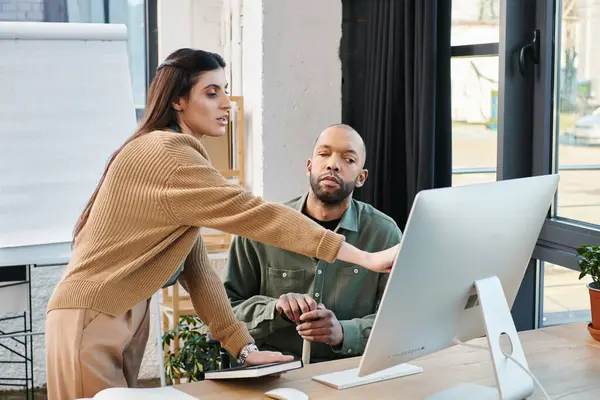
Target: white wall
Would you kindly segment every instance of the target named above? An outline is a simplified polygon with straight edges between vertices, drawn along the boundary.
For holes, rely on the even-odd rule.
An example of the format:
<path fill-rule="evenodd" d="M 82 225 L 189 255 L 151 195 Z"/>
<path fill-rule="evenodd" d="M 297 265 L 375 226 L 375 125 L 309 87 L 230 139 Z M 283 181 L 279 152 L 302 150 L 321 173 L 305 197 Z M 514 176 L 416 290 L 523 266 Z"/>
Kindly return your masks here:
<path fill-rule="evenodd" d="M 233 93 L 243 95 L 244 97 L 246 136 L 245 134 L 246 160 L 245 166 L 247 187 L 258 195 L 262 195 L 264 190 L 263 181 L 263 166 L 264 162 L 262 142 L 263 138 L 263 44 L 262 36 L 263 18 L 263 4 L 262 0 L 251 1 L 247 0 L 242 0 L 238 8 L 232 9 L 232 14 L 237 13 L 240 17 L 241 30 L 239 34 L 241 38 L 238 50 L 241 55 L 239 59 L 241 63 L 231 66 L 235 76 L 240 76 L 241 87 L 233 87 Z"/>
<path fill-rule="evenodd" d="M 218 53 L 224 56 L 225 44 L 226 37 L 223 11 L 225 2 L 230 0 L 158 0 L 158 49 L 159 61 L 163 61 L 171 52 L 182 47 L 190 47 Z"/>
<path fill-rule="evenodd" d="M 294 0 L 245 0 L 243 7 L 243 94 L 249 106 L 252 163 L 248 166 L 252 173 L 252 188 L 255 193 L 274 201 L 283 201 L 298 195 L 308 188 L 308 179 L 305 172 L 306 161 L 310 156 L 314 139 L 328 125 L 339 122 L 341 118 L 341 62 L 339 58 L 339 48 L 341 36 L 342 8 L 341 1 L 305 0 L 301 2 Z"/>

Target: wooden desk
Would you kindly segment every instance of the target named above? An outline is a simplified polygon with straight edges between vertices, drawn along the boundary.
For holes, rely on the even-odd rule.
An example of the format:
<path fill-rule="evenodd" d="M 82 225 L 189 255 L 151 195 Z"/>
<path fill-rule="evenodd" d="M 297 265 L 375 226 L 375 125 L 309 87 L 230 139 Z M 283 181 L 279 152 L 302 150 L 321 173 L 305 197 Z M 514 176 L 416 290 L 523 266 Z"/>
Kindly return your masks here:
<path fill-rule="evenodd" d="M 354 358 L 309 365 L 302 369 L 290 372 L 279 378 L 265 378 L 254 380 L 206 381 L 175 386 L 179 390 L 201 399 L 263 399 L 265 391 L 277 387 L 292 387 L 303 391 L 312 399 L 342 399 L 346 400 L 363 398 L 372 399 L 420 399 L 463 382 L 470 382 L 493 386 L 494 382 L 492 366 L 487 352 L 462 346 L 456 346 L 410 362 L 424 368 L 424 372 L 419 374 L 344 390 L 334 389 L 312 380 L 313 376 L 358 367 L 359 358 Z M 589 337 L 585 323 L 578 323 L 535 330 L 520 333 L 530 369 L 542 384 L 552 399 L 572 400 L 600 399 L 600 343 Z M 542 399 L 540 391 L 536 388 L 531 399 Z M 470 343 L 486 345 L 485 339 L 477 339 Z"/>

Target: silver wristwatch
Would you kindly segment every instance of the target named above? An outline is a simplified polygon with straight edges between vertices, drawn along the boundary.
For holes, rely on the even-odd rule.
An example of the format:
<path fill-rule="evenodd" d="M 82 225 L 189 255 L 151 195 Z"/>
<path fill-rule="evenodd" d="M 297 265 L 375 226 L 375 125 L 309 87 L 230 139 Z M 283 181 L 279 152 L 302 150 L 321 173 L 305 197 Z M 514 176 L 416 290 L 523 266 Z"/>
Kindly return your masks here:
<path fill-rule="evenodd" d="M 242 349 L 240 353 L 237 361 L 241 364 L 245 364 L 246 360 L 246 359 L 251 352 L 259 350 L 257 346 L 253 344 L 249 344 Z"/>

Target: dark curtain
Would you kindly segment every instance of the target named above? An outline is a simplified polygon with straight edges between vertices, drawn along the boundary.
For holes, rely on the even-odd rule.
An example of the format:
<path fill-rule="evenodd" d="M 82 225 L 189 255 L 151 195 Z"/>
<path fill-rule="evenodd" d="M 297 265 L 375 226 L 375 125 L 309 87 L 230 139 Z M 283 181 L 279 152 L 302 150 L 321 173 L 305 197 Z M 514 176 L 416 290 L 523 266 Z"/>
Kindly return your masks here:
<path fill-rule="evenodd" d="M 451 186 L 450 34 L 451 28 L 451 0 L 370 0 L 354 3 L 355 11 L 358 3 L 366 16 L 361 29 L 366 35 L 364 53 L 364 78 L 358 77 L 357 83 L 345 82 L 353 76 L 345 76 L 343 82 L 354 90 L 346 90 L 344 104 L 353 104 L 352 113 L 344 113 L 342 117 L 362 135 L 367 147 L 367 165 L 369 177 L 364 187 L 356 192 L 357 198 L 370 204 L 393 218 L 403 230 L 415 196 L 420 190 Z M 347 9 L 344 15 L 356 22 L 362 20 L 354 15 Z M 349 7 L 354 2 L 346 0 L 344 6 Z M 354 70 L 361 70 L 360 66 L 354 66 Z M 361 95 L 361 100 L 351 100 Z M 347 32 L 346 39 L 353 37 Z"/>

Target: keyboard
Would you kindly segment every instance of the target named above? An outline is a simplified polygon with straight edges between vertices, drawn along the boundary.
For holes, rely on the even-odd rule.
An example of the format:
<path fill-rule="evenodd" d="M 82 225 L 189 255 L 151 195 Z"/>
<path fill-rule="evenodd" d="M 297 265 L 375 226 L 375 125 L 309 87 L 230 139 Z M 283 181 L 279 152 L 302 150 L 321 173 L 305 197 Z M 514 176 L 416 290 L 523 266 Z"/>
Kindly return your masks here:
<path fill-rule="evenodd" d="M 352 369 L 316 376 L 311 379 L 337 389 L 344 389 L 372 383 L 396 378 L 415 374 L 423 372 L 423 368 L 409 364 L 400 364 L 393 367 L 388 368 L 366 376 L 358 377 L 358 368 Z"/>

